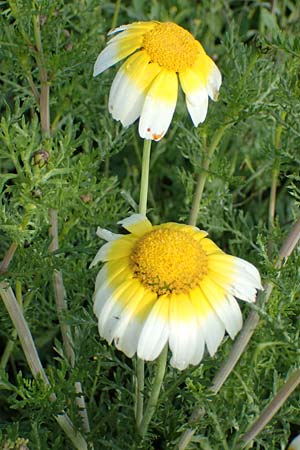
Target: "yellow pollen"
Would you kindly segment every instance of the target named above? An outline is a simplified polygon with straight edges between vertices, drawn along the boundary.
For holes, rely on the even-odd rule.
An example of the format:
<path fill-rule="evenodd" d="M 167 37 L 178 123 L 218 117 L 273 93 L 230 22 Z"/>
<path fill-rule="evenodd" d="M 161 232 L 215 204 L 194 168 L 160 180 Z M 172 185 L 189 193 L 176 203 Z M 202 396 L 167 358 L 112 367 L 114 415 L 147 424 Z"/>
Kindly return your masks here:
<path fill-rule="evenodd" d="M 199 53 L 199 45 L 192 35 L 186 30 L 174 23 L 167 22 L 157 24 L 153 29 L 145 34 L 143 41 L 143 47 L 150 57 L 152 62 L 156 62 L 161 66 L 170 71 L 179 72 L 193 66 Z"/>
<path fill-rule="evenodd" d="M 198 286 L 200 281 L 207 272 L 207 257 L 199 242 L 186 232 L 169 228 L 161 228 L 148 233 L 138 240 L 131 255 L 131 261 L 132 267 L 135 277 L 139 279 L 143 285 L 159 295 L 174 293 L 187 293 L 192 289 Z"/>

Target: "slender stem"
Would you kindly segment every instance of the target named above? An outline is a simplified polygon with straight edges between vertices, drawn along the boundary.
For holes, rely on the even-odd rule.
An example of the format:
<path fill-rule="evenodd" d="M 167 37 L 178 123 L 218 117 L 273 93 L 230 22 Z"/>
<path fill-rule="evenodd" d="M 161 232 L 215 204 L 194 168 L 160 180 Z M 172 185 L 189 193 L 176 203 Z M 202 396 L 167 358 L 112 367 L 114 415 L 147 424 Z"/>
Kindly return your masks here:
<path fill-rule="evenodd" d="M 41 102 L 40 101 L 40 98 L 39 93 L 35 85 L 31 75 L 27 75 L 27 78 L 26 76 L 29 85 L 32 91 L 34 97 L 37 103 Z"/>
<path fill-rule="evenodd" d="M 196 225 L 201 201 L 205 185 L 208 175 L 208 170 L 214 153 L 228 125 L 223 125 L 214 134 L 213 138 L 203 162 L 201 170 L 197 178 L 196 188 L 193 199 L 189 221 L 189 224 L 194 226 Z"/>
<path fill-rule="evenodd" d="M 0 275 L 6 272 L 11 261 L 18 246 L 19 245 L 15 242 L 13 242 L 10 246 L 4 257 L 0 266 Z"/>
<path fill-rule="evenodd" d="M 156 375 L 153 383 L 151 392 L 145 412 L 145 413 L 138 429 L 141 436 L 144 437 L 147 432 L 149 424 L 156 409 L 157 404 L 165 372 L 167 359 L 168 349 L 167 343 L 164 348 L 157 361 Z"/>
<path fill-rule="evenodd" d="M 148 193 L 149 175 L 150 158 L 151 144 L 152 140 L 144 140 L 143 152 L 142 165 L 141 182 L 140 193 L 139 210 L 140 214 L 146 215 L 147 209 L 147 199 Z"/>
<path fill-rule="evenodd" d="M 114 13 L 111 24 L 111 29 L 112 29 L 116 28 L 119 14 L 121 2 L 121 0 L 116 0 L 115 4 Z M 108 154 L 105 158 L 104 165 L 104 176 L 108 178 L 109 176 L 109 172 L 110 158 Z"/>
<path fill-rule="evenodd" d="M 268 221 L 269 229 L 271 230 L 274 224 L 274 220 L 276 204 L 277 186 L 278 179 L 280 171 L 279 170 L 279 162 L 277 158 L 276 158 L 273 166 L 271 187 L 269 207 Z M 277 126 L 274 138 L 274 146 L 276 150 L 279 150 L 281 145 L 281 137 L 283 130 L 283 124 L 281 123 Z M 283 123 L 286 116 L 286 111 L 281 112 L 281 119 Z M 269 247 L 271 246 L 271 241 Z"/>
<path fill-rule="evenodd" d="M 42 378 L 45 383 L 49 385 L 49 382 L 47 377 L 42 366 L 28 326 L 26 322 L 19 304 L 18 303 L 12 290 L 7 283 L 1 281 L 0 286 L 0 294 L 17 332 L 23 350 L 29 366 L 32 373 L 35 378 L 39 376 Z"/>
<path fill-rule="evenodd" d="M 136 401 L 135 412 L 137 429 L 140 425 L 142 420 L 143 415 L 144 399 L 144 361 L 141 359 L 137 357 L 136 364 Z"/>
<path fill-rule="evenodd" d="M 68 310 L 65 298 L 65 292 L 64 288 L 62 272 L 55 270 L 53 272 L 53 284 L 54 294 L 56 305 L 57 313 L 59 321 L 62 338 L 66 356 L 72 368 L 74 368 L 75 364 L 75 354 L 73 348 L 73 343 L 72 338 L 71 327 L 66 323 L 65 319 L 65 315 Z"/>
<path fill-rule="evenodd" d="M 49 94 L 49 84 L 46 66 L 44 56 L 41 37 L 40 22 L 40 16 L 33 16 L 33 24 L 35 40 L 36 48 L 36 54 L 35 56 L 39 71 L 41 86 L 39 99 L 40 103 L 40 110 L 41 128 L 42 134 L 46 137 L 50 137 L 50 117 Z"/>
<path fill-rule="evenodd" d="M 0 295 L 17 332 L 23 351 L 32 374 L 37 379 L 42 379 L 45 384 L 50 387 L 50 383 L 44 370 L 40 360 L 29 328 L 21 309 L 11 288 L 6 282 L 0 282 Z M 57 421 L 78 450 L 87 450 L 88 447 L 86 442 L 80 433 L 76 431 L 69 417 L 63 412 L 55 417 Z M 53 392 L 48 399 L 52 402 L 56 401 L 56 396 Z"/>
<path fill-rule="evenodd" d="M 16 329 L 13 329 L 10 340 L 8 340 L 3 353 L 1 357 L 0 364 L 0 368 L 5 369 L 7 364 L 15 345 L 15 341 L 17 337 L 17 334 Z M 22 309 L 23 300 L 22 295 L 22 286 L 21 284 L 18 280 L 16 283 L 16 297 L 21 309 Z M 32 298 L 32 293 L 31 291 L 31 295 L 28 295 L 25 302 L 24 303 L 24 309 L 25 311 L 30 302 Z"/>
<path fill-rule="evenodd" d="M 61 271 L 54 270 L 53 275 L 53 284 L 56 307 L 65 353 L 71 367 L 75 368 L 75 354 L 73 349 L 73 345 L 71 327 L 65 322 L 65 318 L 64 316 L 68 309 L 65 297 L 65 291 L 63 281 L 63 276 Z M 79 414 L 82 420 L 83 427 L 86 432 L 90 432 L 90 427 L 84 398 L 80 381 L 75 382 L 75 392 L 80 395 L 76 397 L 76 402 L 79 409 Z M 58 215 L 57 210 L 51 209 L 50 208 L 49 213 L 50 222 L 51 226 L 49 230 L 49 233 L 52 238 L 49 248 L 51 252 L 57 251 L 59 247 L 58 232 Z"/>
<path fill-rule="evenodd" d="M 11 335 L 11 339 L 9 340 L 8 341 L 1 357 L 0 363 L 0 367 L 1 369 L 5 369 L 12 352 L 14 347 L 14 340 L 16 339 L 17 335 L 16 331 L 14 329 Z"/>
<path fill-rule="evenodd" d="M 295 223 L 287 237 L 284 242 L 280 250 L 278 259 L 275 265 L 276 268 L 280 268 L 282 263 L 283 259 L 288 258 L 292 253 L 298 243 L 300 239 L 300 219 L 298 219 L 296 223 Z"/>
<path fill-rule="evenodd" d="M 279 173 L 279 169 L 276 167 L 274 167 L 272 173 L 272 179 L 270 195 L 269 207 L 268 220 L 269 230 L 273 229 L 274 224 L 274 220 L 276 204 L 277 186 L 278 179 Z"/>
<path fill-rule="evenodd" d="M 121 1 L 122 0 L 116 0 L 115 5 L 114 13 L 111 25 L 111 28 L 114 29 L 116 27 L 118 19 L 120 9 Z"/>
<path fill-rule="evenodd" d="M 142 159 L 141 182 L 140 189 L 139 212 L 141 214 L 146 215 L 147 211 L 147 204 L 148 190 L 149 178 L 150 160 L 151 144 L 151 140 L 144 140 L 143 153 Z M 136 366 L 136 401 L 135 408 L 136 424 L 138 428 L 141 423 L 143 415 L 144 397 L 144 361 L 137 357 Z"/>
<path fill-rule="evenodd" d="M 63 277 L 61 271 L 54 270 L 53 275 L 53 282 L 54 294 L 62 338 L 66 355 L 71 367 L 74 367 L 75 363 L 75 355 L 73 349 L 73 345 L 71 335 L 71 329 L 69 325 L 65 323 L 64 315 L 68 310 L 65 298 L 65 293 L 63 281 Z M 50 209 L 49 214 L 51 227 L 50 228 L 49 233 L 52 239 L 49 249 L 52 253 L 59 249 L 58 238 L 58 217 L 57 210 Z"/>
<path fill-rule="evenodd" d="M 87 443 L 81 434 L 75 430 L 74 426 L 68 415 L 65 413 L 61 413 L 63 414 L 56 415 L 55 418 L 58 423 L 65 433 L 69 438 L 73 444 L 76 449 L 81 450 L 88 450 L 88 446 Z"/>
<path fill-rule="evenodd" d="M 0 266 L 0 275 L 6 272 L 13 257 L 18 247 L 18 244 L 15 240 L 10 246 L 5 255 Z M 21 232 L 25 230 L 30 219 L 31 212 L 31 208 L 29 207 L 26 211 L 22 222 L 20 225 L 20 230 Z"/>
<path fill-rule="evenodd" d="M 242 438 L 243 446 L 247 446 L 260 432 L 269 422 L 300 383 L 300 369 L 297 369 L 289 378 L 277 393 L 265 409 L 261 415 L 244 435 Z"/>
<path fill-rule="evenodd" d="M 80 415 L 83 427 L 86 432 L 90 432 L 90 427 L 86 406 L 85 399 L 83 394 L 81 382 L 77 381 L 76 383 L 75 381 L 75 391 L 77 395 L 76 399 L 76 403 L 79 411 L 79 415 Z"/>

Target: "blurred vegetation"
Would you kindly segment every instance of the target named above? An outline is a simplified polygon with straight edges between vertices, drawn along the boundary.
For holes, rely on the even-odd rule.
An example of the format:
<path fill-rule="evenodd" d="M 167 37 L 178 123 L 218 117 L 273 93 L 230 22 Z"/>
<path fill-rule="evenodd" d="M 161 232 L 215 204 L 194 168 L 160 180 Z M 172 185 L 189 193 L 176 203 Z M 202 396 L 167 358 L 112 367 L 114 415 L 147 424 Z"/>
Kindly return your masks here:
<path fill-rule="evenodd" d="M 259 269 L 264 279 L 274 281 L 275 287 L 269 302 L 258 309 L 261 320 L 246 352 L 218 395 L 212 395 L 209 389 L 214 375 L 229 353 L 232 343 L 228 338 L 213 358 L 206 356 L 199 367 L 180 372 L 168 370 L 160 403 L 146 439 L 141 443 L 134 429 L 133 394 L 134 362 L 100 340 L 92 307 L 92 295 L 97 270 L 88 267 L 101 243 L 95 234 L 98 225 L 117 231 L 117 221 L 127 216 L 138 201 L 142 142 L 138 135 L 136 124 L 126 129 L 112 119 L 107 111 L 107 98 L 115 67 L 93 80 L 92 69 L 97 55 L 104 47 L 116 5 L 104 0 L 13 0 L 0 2 L 0 262 L 14 244 L 16 249 L 7 269 L 0 279 L 9 282 L 18 295 L 44 367 L 58 402 L 48 403 L 49 392 L 40 382 L 33 380 L 4 304 L 0 302 L 0 447 L 36 450 L 73 448 L 53 417 L 64 408 L 78 428 L 97 449 L 171 449 L 177 444 L 195 404 L 202 406 L 203 413 L 189 449 L 234 449 L 240 437 L 260 414 L 295 367 L 300 365 L 299 327 L 300 295 L 299 290 L 300 260 L 298 248 L 282 268 L 280 276 L 273 266 L 283 240 L 299 216 L 300 184 L 300 2 L 296 0 L 250 1 L 224 0 L 122 1 L 117 20 L 118 25 L 139 20 L 173 21 L 191 31 L 217 63 L 224 77 L 218 103 L 209 105 L 208 117 L 203 125 L 193 128 L 181 95 L 172 124 L 165 138 L 152 146 L 149 207 L 149 216 L 154 223 L 169 221 L 187 222 L 190 210 L 195 181 L 208 145 L 221 127 L 227 126 L 211 164 L 198 219 L 199 227 L 208 230 L 211 236 L 224 250 L 253 262 Z M 291 433 L 300 432 L 300 394 L 296 390 L 250 447 L 256 449 L 285 449 Z M 63 320 L 72 328 L 76 366 L 71 366 L 64 352 L 54 298 L 52 275 L 54 270 L 62 272 L 68 308 Z M 41 54 L 37 48 L 36 21 L 41 31 L 43 55 L 50 95 L 50 134 L 42 130 L 38 98 L 42 87 L 40 79 Z M 91 428 L 90 433 L 85 433 L 75 405 L 74 382 L 82 382 Z M 58 211 L 59 249 L 50 253 L 50 210 Z M 269 213 L 272 182 L 277 185 L 275 214 Z M 145 368 L 150 381 L 154 366 L 151 362 Z M 11 348 L 7 362 L 3 357 L 9 344 Z M 245 317 L 251 307 L 242 305 Z"/>

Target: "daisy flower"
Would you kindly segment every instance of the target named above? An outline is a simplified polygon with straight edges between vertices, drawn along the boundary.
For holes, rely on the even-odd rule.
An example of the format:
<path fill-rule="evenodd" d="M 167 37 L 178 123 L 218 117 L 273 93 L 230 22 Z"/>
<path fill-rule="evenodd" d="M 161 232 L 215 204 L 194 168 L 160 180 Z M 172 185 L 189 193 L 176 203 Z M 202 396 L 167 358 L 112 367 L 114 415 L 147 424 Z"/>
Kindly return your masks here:
<path fill-rule="evenodd" d="M 226 254 L 209 239 L 206 232 L 192 226 L 174 223 L 169 223 L 153 226 L 147 218 L 140 214 L 134 214 L 119 223 L 130 233 L 124 235 L 112 233 L 105 229 L 98 228 L 97 235 L 107 241 L 99 250 L 91 265 L 93 266 L 100 261 L 105 262 L 96 279 L 94 299 L 94 312 L 98 318 L 99 334 L 131 358 L 136 353 L 140 359 L 151 361 L 158 357 L 167 343 L 172 353 L 170 364 L 174 367 L 183 370 L 190 364 L 197 365 L 203 357 L 205 345 L 210 355 L 214 355 L 224 336 L 225 330 L 232 339 L 242 327 L 242 315 L 235 297 L 252 303 L 255 299 L 257 289 L 261 289 L 261 282 L 259 273 L 253 265 L 242 259 Z"/>
<path fill-rule="evenodd" d="M 165 135 L 171 122 L 177 101 L 178 87 L 178 77 L 186 98 L 186 104 L 193 123 L 196 126 L 204 121 L 207 113 L 208 99 L 216 100 L 221 83 L 221 74 L 215 63 L 205 52 L 201 44 L 186 30 L 174 23 L 169 22 L 163 23 L 155 21 L 139 22 L 121 26 L 109 32 L 110 39 L 104 49 L 99 55 L 94 66 L 94 76 L 98 75 L 119 61 L 129 56 L 119 70 L 112 84 L 109 97 L 109 110 L 114 119 L 121 121 L 123 126 L 128 126 L 140 117 L 139 124 L 139 133 L 141 138 L 158 141 Z"/>

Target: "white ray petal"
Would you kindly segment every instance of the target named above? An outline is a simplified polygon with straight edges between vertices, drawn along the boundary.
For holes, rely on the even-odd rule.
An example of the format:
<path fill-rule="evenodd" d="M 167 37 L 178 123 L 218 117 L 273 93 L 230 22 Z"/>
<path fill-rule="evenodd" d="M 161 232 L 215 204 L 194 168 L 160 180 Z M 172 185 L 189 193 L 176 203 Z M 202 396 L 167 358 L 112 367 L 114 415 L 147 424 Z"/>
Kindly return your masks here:
<path fill-rule="evenodd" d="M 139 339 L 137 351 L 138 357 L 145 360 L 151 361 L 157 358 L 162 351 L 169 337 L 169 325 L 168 321 L 169 311 L 169 303 L 165 296 L 161 296 L 154 305 L 144 325 Z"/>

